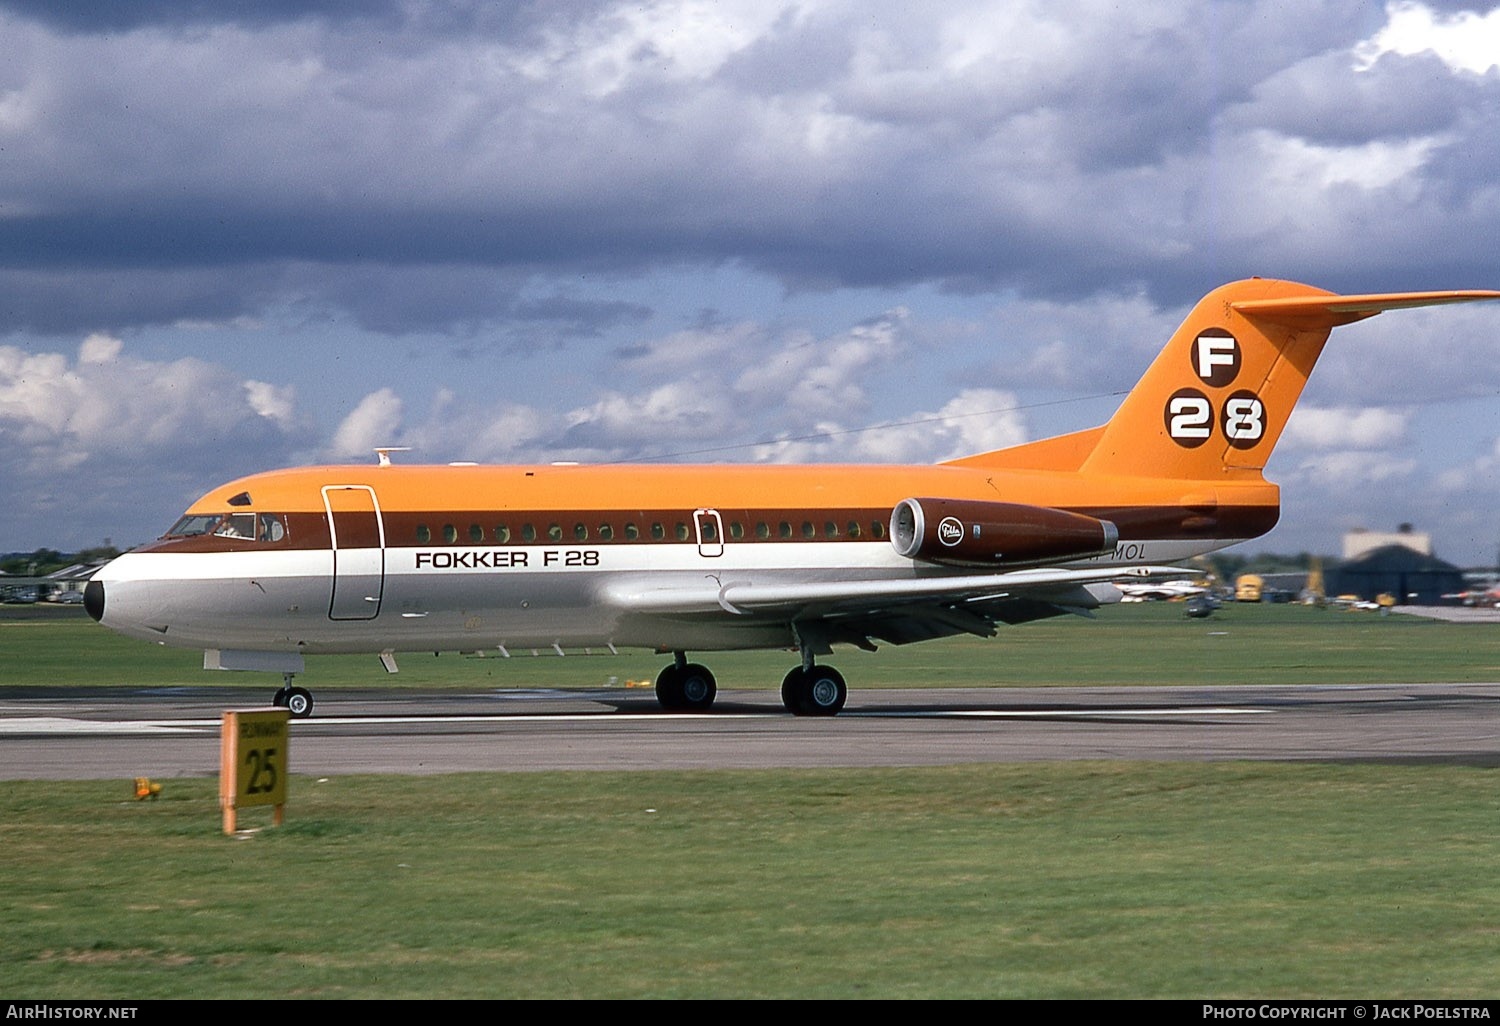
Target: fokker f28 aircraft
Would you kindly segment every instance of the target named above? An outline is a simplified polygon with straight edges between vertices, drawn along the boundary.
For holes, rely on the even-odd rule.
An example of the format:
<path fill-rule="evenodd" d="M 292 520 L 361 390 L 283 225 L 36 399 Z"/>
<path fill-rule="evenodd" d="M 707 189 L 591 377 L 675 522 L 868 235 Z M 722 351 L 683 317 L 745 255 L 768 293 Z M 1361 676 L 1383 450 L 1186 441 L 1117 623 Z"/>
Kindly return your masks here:
<path fill-rule="evenodd" d="M 818 465 L 430 466 L 379 464 L 294 468 L 242 478 L 208 492 L 159 540 L 111 561 L 86 587 L 85 607 L 102 624 L 137 639 L 205 650 L 205 668 L 278 671 L 286 678 L 274 701 L 301 717 L 312 712 L 311 695 L 291 682 L 308 653 L 376 653 L 392 673 L 397 651 L 651 648 L 674 656 L 655 681 L 658 700 L 668 710 L 706 710 L 716 698 L 715 677 L 686 656 L 692 650 L 787 649 L 801 654 L 781 685 L 785 708 L 800 715 L 836 715 L 847 699 L 845 679 L 817 659 L 842 643 L 868 650 L 961 634 L 993 636 L 997 626 L 1092 609 L 1122 597 L 1111 581 L 1151 575 L 1152 565 L 1181 560 L 1260 536 L 1279 520 L 1279 490 L 1261 474 L 1332 328 L 1397 308 L 1500 297 L 1500 292 L 1462 291 L 1344 296 L 1286 281 L 1250 279 L 1223 286 L 1201 300 L 1106 425 L 932 466 Z"/>

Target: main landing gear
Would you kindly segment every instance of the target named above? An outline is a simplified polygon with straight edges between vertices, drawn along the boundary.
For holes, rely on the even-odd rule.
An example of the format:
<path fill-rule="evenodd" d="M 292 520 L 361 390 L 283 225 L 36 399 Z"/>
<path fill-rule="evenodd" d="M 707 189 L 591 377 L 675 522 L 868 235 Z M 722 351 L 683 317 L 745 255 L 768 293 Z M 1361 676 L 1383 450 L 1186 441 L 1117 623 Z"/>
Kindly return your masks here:
<path fill-rule="evenodd" d="M 831 667 L 813 665 L 809 663 L 792 669 L 786 674 L 781 687 L 782 702 L 786 709 L 795 715 L 810 716 L 833 716 L 843 709 L 847 698 L 847 688 L 845 680 L 839 672 Z"/>
<path fill-rule="evenodd" d="M 293 674 L 285 673 L 283 686 L 274 693 L 273 706 L 287 708 L 292 718 L 307 718 L 311 716 L 314 702 L 311 693 L 306 689 L 292 684 Z"/>
<path fill-rule="evenodd" d="M 677 650 L 674 654 L 674 663 L 662 669 L 655 682 L 656 695 L 662 708 L 669 711 L 705 711 L 711 707 L 716 696 L 717 690 L 715 678 L 707 668 L 698 664 L 688 663 L 684 652 Z"/>
<path fill-rule="evenodd" d="M 806 656 L 802 665 L 795 667 L 786 674 L 781 687 L 782 704 L 791 714 L 803 716 L 834 716 L 843 708 L 847 699 L 847 685 L 841 674 L 831 667 L 815 665 L 810 656 Z M 676 651 L 673 663 L 663 668 L 656 680 L 656 694 L 662 708 L 669 711 L 707 711 L 713 704 L 717 691 L 716 682 L 712 673 L 702 665 L 688 662 L 684 652 Z"/>

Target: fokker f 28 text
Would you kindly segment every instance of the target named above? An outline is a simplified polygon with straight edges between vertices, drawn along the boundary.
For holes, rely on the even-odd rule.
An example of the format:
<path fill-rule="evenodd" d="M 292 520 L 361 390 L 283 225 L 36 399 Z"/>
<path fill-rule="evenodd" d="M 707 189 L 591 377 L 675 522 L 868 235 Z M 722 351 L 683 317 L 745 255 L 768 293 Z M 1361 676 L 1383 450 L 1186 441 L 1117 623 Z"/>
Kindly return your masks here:
<path fill-rule="evenodd" d="M 1341 296 L 1293 282 L 1252 278 L 1219 287 L 1200 301 L 1108 422 L 1099 427 L 929 466 L 813 465 L 420 466 L 379 463 L 287 469 L 242 478 L 206 493 L 160 540 L 116 558 L 86 586 L 85 605 L 96 621 L 134 638 L 205 650 L 205 668 L 280 671 L 286 679 L 275 700 L 299 716 L 311 713 L 311 695 L 291 682 L 308 654 L 369 652 L 394 673 L 397 652 L 646 647 L 674 656 L 656 680 L 656 695 L 666 710 L 707 710 L 716 699 L 716 678 L 689 651 L 784 648 L 801 654 L 782 682 L 782 702 L 795 715 L 835 715 L 847 701 L 846 680 L 820 658 L 842 643 L 868 650 L 961 634 L 992 636 L 998 626 L 1093 609 L 1122 597 L 1114 582 L 1264 534 L 1279 517 L 1279 491 L 1261 473 L 1332 328 L 1388 310 L 1500 297 L 1490 290 Z"/>

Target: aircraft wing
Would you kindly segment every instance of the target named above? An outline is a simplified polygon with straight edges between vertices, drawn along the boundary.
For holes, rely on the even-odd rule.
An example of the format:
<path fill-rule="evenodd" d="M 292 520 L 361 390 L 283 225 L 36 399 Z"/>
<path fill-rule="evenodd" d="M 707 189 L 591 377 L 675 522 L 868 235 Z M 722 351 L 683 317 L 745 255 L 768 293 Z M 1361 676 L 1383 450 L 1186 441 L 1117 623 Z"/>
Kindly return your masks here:
<path fill-rule="evenodd" d="M 661 584 L 646 578 L 607 584 L 603 600 L 626 612 L 675 619 L 696 619 L 706 616 L 754 621 L 776 620 L 790 623 L 804 641 L 815 641 L 821 655 L 836 641 L 872 649 L 872 637 L 898 645 L 964 633 L 993 637 L 998 623 L 1015 624 L 1063 614 L 1088 615 L 1093 608 L 1118 601 L 1121 595 L 1111 581 L 1181 574 L 1181 567 L 1110 567 L 1081 569 L 1039 568 L 996 574 L 945 576 L 914 579 L 763 583 L 746 580 L 707 578 L 700 584 Z"/>

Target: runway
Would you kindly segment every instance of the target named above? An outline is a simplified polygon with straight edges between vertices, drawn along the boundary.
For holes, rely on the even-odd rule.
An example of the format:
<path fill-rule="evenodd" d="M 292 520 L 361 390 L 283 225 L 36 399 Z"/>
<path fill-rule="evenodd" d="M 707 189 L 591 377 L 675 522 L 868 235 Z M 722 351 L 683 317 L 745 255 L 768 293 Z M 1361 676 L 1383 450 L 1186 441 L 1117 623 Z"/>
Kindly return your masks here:
<path fill-rule="evenodd" d="M 504 690 L 459 694 L 392 690 L 322 691 L 313 719 L 292 722 L 289 768 L 299 774 L 598 771 L 906 766 L 1061 760 L 1277 760 L 1429 762 L 1500 766 L 1500 683 L 1285 687 L 944 689 L 852 691 L 845 712 L 833 719 L 792 717 L 772 691 L 725 691 L 708 714 L 664 714 L 649 690 L 542 691 Z M 266 692 L 215 688 L 58 690 L 10 687 L 0 694 L 0 780 L 206 777 L 216 773 L 222 711 L 266 706 Z"/>

